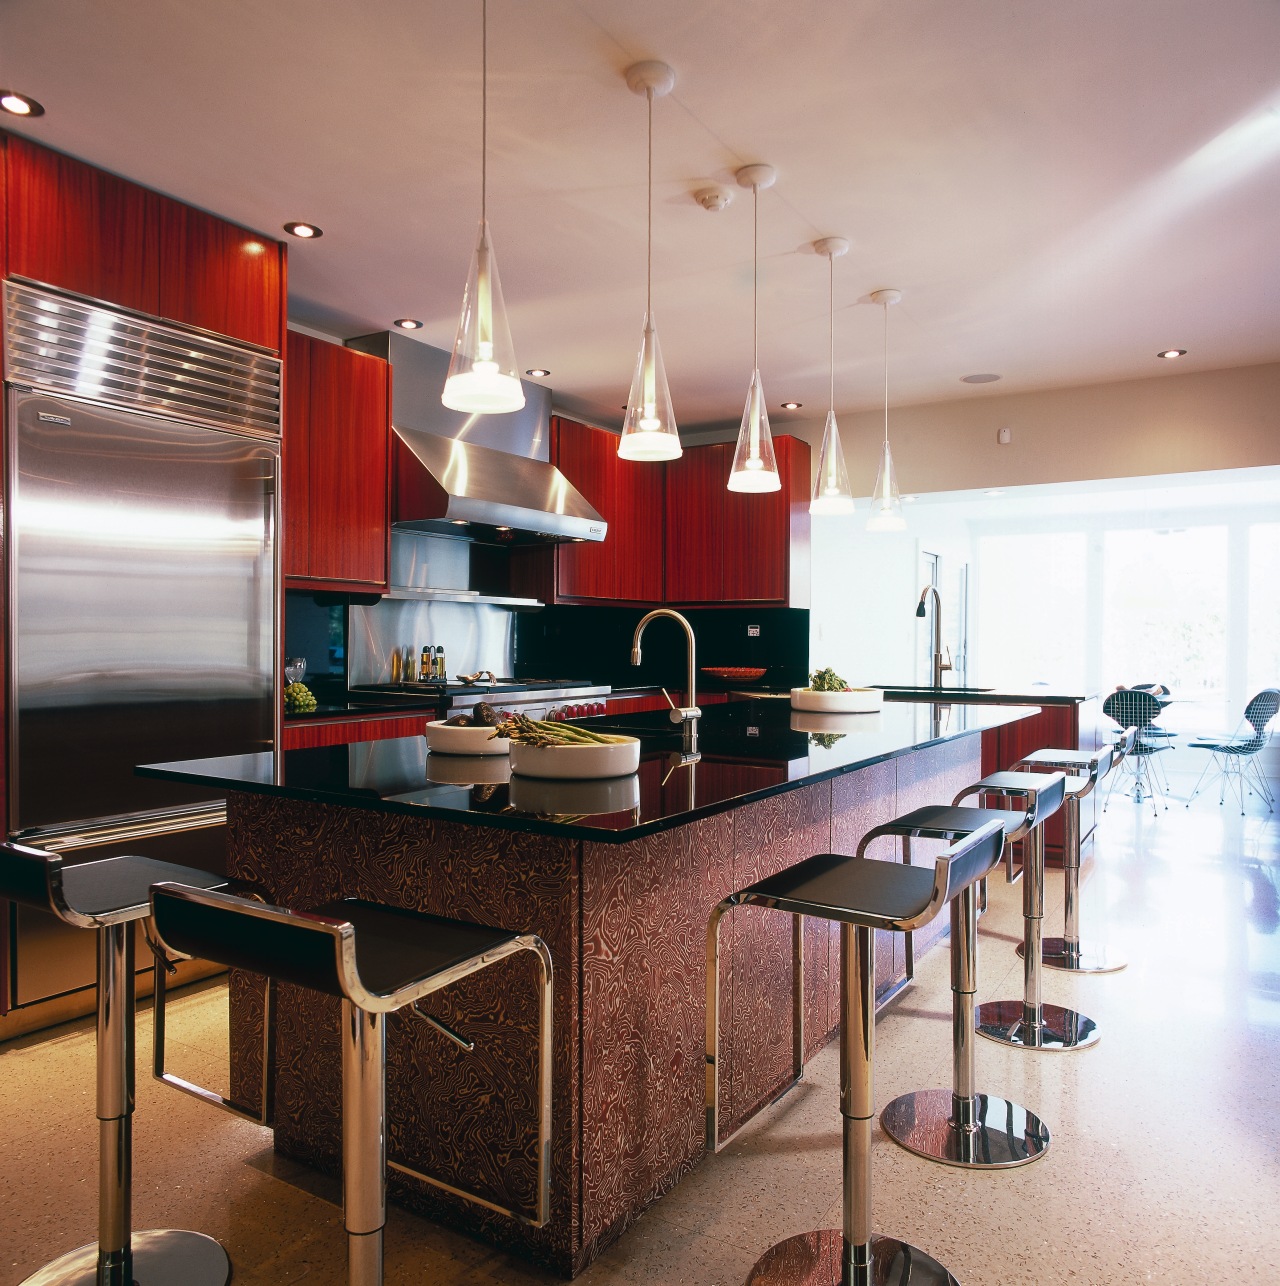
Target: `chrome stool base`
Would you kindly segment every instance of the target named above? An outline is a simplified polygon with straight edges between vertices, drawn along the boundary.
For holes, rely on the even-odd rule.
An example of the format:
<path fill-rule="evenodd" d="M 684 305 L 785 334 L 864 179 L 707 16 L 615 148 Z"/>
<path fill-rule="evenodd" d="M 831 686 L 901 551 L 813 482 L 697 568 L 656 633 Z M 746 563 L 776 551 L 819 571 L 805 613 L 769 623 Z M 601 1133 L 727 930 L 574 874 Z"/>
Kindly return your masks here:
<path fill-rule="evenodd" d="M 1105 945 L 1090 943 L 1079 943 L 1069 947 L 1063 937 L 1043 938 L 1041 958 L 1044 967 L 1069 972 L 1094 973 L 1107 973 L 1120 971 L 1127 967 L 1127 961 L 1112 955 Z M 1018 943 L 1016 950 L 1020 958 L 1024 956 L 1024 944 Z"/>
<path fill-rule="evenodd" d="M 828 1229 L 794 1236 L 776 1244 L 757 1261 L 747 1279 L 747 1286 L 913 1286 L 958 1286 L 957 1279 L 939 1263 L 919 1249 L 891 1237 L 873 1236 L 871 1240 L 872 1262 L 860 1271 L 845 1272 L 845 1240 L 840 1229 Z"/>
<path fill-rule="evenodd" d="M 1039 1023 L 1027 1022 L 1025 1002 L 1019 1000 L 986 1002 L 978 1006 L 976 1012 L 976 1029 L 979 1035 L 1002 1044 L 1052 1052 L 1061 1052 L 1092 1047 L 1101 1038 L 1096 1024 L 1092 1019 L 1075 1011 L 1051 1004 L 1041 1004 Z"/>
<path fill-rule="evenodd" d="M 138 1286 L 226 1286 L 231 1277 L 231 1265 L 225 1250 L 212 1238 L 196 1232 L 172 1229 L 157 1229 L 132 1233 L 132 1281 Z M 99 1281 L 99 1246 L 95 1243 L 67 1253 L 27 1278 L 20 1286 L 96 1286 Z"/>
<path fill-rule="evenodd" d="M 985 1169 L 1013 1168 L 1034 1161 L 1049 1147 L 1050 1135 L 1047 1126 L 1033 1113 L 1011 1101 L 981 1093 L 975 1096 L 976 1115 L 972 1126 L 961 1128 L 954 1123 L 956 1104 L 952 1089 L 933 1089 L 909 1093 L 892 1100 L 881 1113 L 881 1127 L 897 1144 L 922 1157 L 958 1167 Z"/>

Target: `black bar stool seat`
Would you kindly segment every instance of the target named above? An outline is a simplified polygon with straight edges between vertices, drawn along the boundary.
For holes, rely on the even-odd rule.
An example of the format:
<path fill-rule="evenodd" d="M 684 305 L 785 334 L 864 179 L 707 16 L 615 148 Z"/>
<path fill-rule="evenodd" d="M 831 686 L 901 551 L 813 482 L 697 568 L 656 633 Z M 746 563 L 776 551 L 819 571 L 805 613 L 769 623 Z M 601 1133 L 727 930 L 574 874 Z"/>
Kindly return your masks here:
<path fill-rule="evenodd" d="M 841 924 L 841 1113 L 843 1120 L 844 1215 L 842 1231 L 824 1230 L 789 1238 L 770 1249 L 753 1267 L 747 1286 L 788 1282 L 847 1283 L 851 1286 L 954 1286 L 955 1278 L 936 1260 L 907 1243 L 872 1232 L 871 1147 L 874 1106 L 872 1075 L 875 1005 L 875 929 L 906 933 L 931 921 L 949 901 L 983 877 L 998 860 L 1003 840 L 1003 824 L 991 819 L 937 858 L 932 869 L 834 854 L 819 854 L 730 895 L 714 911 L 708 937 L 715 935 L 721 914 L 733 906 L 752 905 L 835 921 Z M 709 1063 L 718 1060 L 717 1015 L 708 1004 Z"/>
<path fill-rule="evenodd" d="M 180 884 L 157 884 L 151 894 L 156 933 L 165 949 L 178 955 L 199 956 L 342 999 L 343 1164 L 344 1221 L 348 1237 L 348 1280 L 355 1286 L 380 1286 L 383 1276 L 386 1152 L 386 1014 L 408 1007 L 466 1051 L 475 1044 L 417 1008 L 418 1001 L 518 952 L 533 952 L 539 966 L 538 1169 L 536 1208 L 532 1215 L 512 1210 L 393 1161 L 392 1168 L 537 1228 L 549 1219 L 550 1177 L 552 1020 L 552 962 L 548 948 L 539 937 L 357 899 L 342 899 L 301 912 Z M 209 1094 L 179 1083 L 206 1098 Z"/>
<path fill-rule="evenodd" d="M 193 868 L 139 856 L 121 856 L 67 866 L 61 856 L 12 842 L 0 848 L 0 898 L 51 913 L 69 925 L 98 932 L 97 998 L 96 1113 L 99 1123 L 99 1242 L 70 1251 L 26 1279 L 25 1286 L 226 1286 L 232 1269 L 223 1246 L 204 1234 L 178 1229 L 132 1230 L 132 1116 L 134 1108 L 135 984 L 134 922 L 150 916 L 149 887 L 158 880 L 180 881 L 211 890 L 226 885 L 226 878 Z"/>

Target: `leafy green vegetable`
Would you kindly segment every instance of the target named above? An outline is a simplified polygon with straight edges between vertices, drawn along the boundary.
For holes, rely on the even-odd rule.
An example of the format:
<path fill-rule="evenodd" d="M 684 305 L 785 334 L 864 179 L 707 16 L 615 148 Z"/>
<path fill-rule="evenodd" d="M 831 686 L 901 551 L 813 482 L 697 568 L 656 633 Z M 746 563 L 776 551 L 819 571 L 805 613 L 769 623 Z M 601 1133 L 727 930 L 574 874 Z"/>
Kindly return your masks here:
<path fill-rule="evenodd" d="M 849 690 L 849 686 L 846 681 L 835 673 L 833 669 L 828 667 L 814 672 L 811 676 L 811 687 L 813 691 L 830 692 L 840 692 Z"/>
<path fill-rule="evenodd" d="M 808 735 L 811 743 L 825 749 L 831 748 L 846 735 L 842 733 L 813 733 Z"/>

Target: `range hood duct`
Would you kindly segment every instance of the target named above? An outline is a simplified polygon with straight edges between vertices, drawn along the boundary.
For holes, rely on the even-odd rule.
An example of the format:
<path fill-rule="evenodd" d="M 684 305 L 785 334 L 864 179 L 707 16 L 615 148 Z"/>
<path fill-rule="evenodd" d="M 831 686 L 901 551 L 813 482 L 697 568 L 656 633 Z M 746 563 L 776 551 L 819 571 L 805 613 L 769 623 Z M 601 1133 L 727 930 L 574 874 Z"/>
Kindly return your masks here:
<path fill-rule="evenodd" d="M 395 528 L 464 536 L 501 543 L 528 541 L 603 541 L 608 525 L 554 465 L 434 434 L 395 426 Z"/>
<path fill-rule="evenodd" d="M 393 484 L 392 527 L 504 545 L 556 541 L 604 541 L 608 524 L 549 460 L 550 391 L 543 386 L 522 380 L 527 404 L 521 411 L 498 415 L 471 415 L 446 409 L 440 401 L 450 354 L 402 334 L 382 332 L 348 341 L 348 346 L 385 358 L 392 364 Z"/>

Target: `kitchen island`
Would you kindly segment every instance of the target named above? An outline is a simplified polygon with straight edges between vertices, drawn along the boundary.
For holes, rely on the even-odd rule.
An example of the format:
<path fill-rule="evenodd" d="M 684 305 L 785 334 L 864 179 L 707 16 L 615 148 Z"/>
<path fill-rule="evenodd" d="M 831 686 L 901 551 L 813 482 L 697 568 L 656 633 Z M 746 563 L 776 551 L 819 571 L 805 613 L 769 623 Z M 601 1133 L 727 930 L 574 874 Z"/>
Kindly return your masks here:
<path fill-rule="evenodd" d="M 551 1220 L 538 1230 L 392 1170 L 392 1199 L 573 1276 L 703 1157 L 705 1124 L 706 934 L 709 912 L 727 893 L 820 851 L 852 852 L 867 829 L 919 805 L 946 801 L 981 774 L 981 733 L 1036 714 L 1035 707 L 890 702 L 876 715 L 832 717 L 793 713 L 784 702 L 746 701 L 711 708 L 701 721 L 700 762 L 681 763 L 678 734 L 660 712 L 625 717 L 644 745 L 638 775 L 604 782 L 506 781 L 506 762 L 430 757 L 417 737 L 148 767 L 147 775 L 211 784 L 228 794 L 230 871 L 279 904 L 299 908 L 350 895 L 539 934 L 549 944 L 556 971 Z M 412 1014 L 393 1015 L 388 1026 L 389 1157 L 498 1205 L 531 1208 L 535 1181 L 535 991 L 532 967 L 517 956 L 431 998 L 431 1014 L 476 1042 L 468 1054 Z M 776 1097 L 793 1077 L 792 917 L 758 908 L 738 908 L 721 924 L 721 1131 L 731 1131 Z M 275 1146 L 282 1154 L 332 1171 L 338 1168 L 341 1138 L 337 1001 L 282 985 L 277 1009 Z M 838 1021 L 839 936 L 826 922 L 804 921 L 804 1029 L 806 1056 L 831 1038 Z M 248 977 L 232 975 L 233 1089 L 248 1101 L 260 1079 L 261 989 Z M 878 954 L 877 995 L 891 996 L 905 971 L 900 935 L 883 935 Z M 928 862 L 936 848 L 920 841 L 914 860 Z M 897 857 L 888 840 L 870 856 Z"/>

